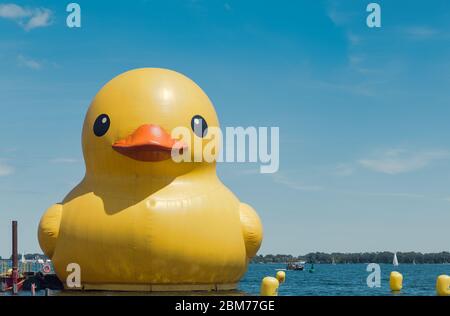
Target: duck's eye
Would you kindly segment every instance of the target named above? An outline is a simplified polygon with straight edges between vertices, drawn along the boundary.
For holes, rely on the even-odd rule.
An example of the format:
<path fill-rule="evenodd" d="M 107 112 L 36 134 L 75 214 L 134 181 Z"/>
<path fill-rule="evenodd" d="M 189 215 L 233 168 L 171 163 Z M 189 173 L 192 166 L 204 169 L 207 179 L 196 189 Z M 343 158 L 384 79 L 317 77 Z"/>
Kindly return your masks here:
<path fill-rule="evenodd" d="M 94 123 L 93 130 L 95 135 L 99 137 L 103 136 L 108 130 L 110 126 L 110 120 L 107 114 L 100 114 L 96 119 Z"/>
<path fill-rule="evenodd" d="M 200 115 L 196 115 L 192 117 L 191 122 L 191 127 L 193 131 L 198 137 L 202 137 L 206 136 L 208 127 L 206 120 L 201 116 Z"/>

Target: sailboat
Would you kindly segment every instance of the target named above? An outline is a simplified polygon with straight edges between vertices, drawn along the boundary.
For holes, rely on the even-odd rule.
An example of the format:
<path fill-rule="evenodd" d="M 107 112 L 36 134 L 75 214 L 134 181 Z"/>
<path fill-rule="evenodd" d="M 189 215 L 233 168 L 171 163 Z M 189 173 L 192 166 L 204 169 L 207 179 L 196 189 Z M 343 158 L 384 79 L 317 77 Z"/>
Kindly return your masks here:
<path fill-rule="evenodd" d="M 399 265 L 396 253 L 394 253 L 393 265 L 396 266 L 398 266 Z"/>
<path fill-rule="evenodd" d="M 336 263 L 334 257 L 332 257 L 332 265 L 336 265 Z"/>

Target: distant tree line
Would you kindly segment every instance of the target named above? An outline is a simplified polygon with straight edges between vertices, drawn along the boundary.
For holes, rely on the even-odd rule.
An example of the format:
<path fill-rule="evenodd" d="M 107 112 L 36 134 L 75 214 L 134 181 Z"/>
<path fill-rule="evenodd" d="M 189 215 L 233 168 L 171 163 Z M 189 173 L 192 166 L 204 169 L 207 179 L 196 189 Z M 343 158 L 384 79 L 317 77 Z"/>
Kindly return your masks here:
<path fill-rule="evenodd" d="M 355 263 L 392 263 L 394 255 L 394 253 L 385 251 L 383 252 L 346 253 L 333 252 L 335 253 L 325 253 L 321 252 L 309 253 L 305 255 L 294 256 L 290 255 L 278 254 L 274 255 L 270 254 L 264 255 L 260 254 L 251 259 L 251 263 L 284 263 L 296 261 L 305 261 L 309 263 L 332 263 L 333 261 L 338 264 Z M 450 252 L 431 253 L 409 252 L 397 252 L 397 258 L 399 263 L 435 264 L 450 263 Z M 33 253 L 31 254 L 25 254 L 25 260 L 49 259 L 45 255 L 37 253 Z M 21 258 L 21 254 L 19 254 L 19 261 Z M 2 258 L 0 255 L 0 261 Z"/>
<path fill-rule="evenodd" d="M 294 256 L 281 254 L 273 255 L 272 254 L 255 256 L 251 261 L 253 263 L 283 263 L 295 261 L 305 261 L 309 263 L 332 263 L 333 261 L 337 264 L 356 263 L 392 263 L 393 261 L 394 253 L 385 251 L 383 252 L 346 253 L 341 253 L 337 252 L 333 253 L 325 253 L 321 252 L 309 253 L 305 255 Z M 431 253 L 409 252 L 397 252 L 397 258 L 399 263 L 414 263 L 421 264 L 425 263 L 432 264 L 450 263 L 450 252 Z"/>

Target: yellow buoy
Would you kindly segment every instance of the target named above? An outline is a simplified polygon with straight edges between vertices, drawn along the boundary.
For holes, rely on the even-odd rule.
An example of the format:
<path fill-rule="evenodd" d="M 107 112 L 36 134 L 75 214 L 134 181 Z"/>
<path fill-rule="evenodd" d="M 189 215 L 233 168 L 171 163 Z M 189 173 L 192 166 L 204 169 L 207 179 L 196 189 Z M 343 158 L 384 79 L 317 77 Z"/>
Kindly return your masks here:
<path fill-rule="evenodd" d="M 276 278 L 279 282 L 280 284 L 285 282 L 286 276 L 285 272 L 283 271 L 278 271 L 276 274 Z"/>
<path fill-rule="evenodd" d="M 402 274 L 396 271 L 392 271 L 390 275 L 390 287 L 392 291 L 400 291 L 402 288 L 403 277 Z"/>
<path fill-rule="evenodd" d="M 271 277 L 265 277 L 262 281 L 261 285 L 260 294 L 262 296 L 277 296 L 278 294 L 279 280 L 278 282 L 277 278 Z"/>
<path fill-rule="evenodd" d="M 436 282 L 436 291 L 437 295 L 442 296 L 449 296 L 450 294 L 450 276 L 446 275 L 439 275 Z"/>

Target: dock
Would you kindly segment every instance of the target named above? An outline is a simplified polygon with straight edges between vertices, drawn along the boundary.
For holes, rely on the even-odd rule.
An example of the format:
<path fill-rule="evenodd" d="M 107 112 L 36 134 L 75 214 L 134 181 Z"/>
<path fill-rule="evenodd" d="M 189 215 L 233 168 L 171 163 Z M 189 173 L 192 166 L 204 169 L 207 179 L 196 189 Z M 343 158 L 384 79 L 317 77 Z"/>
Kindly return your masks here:
<path fill-rule="evenodd" d="M 64 287 L 55 274 L 51 261 L 47 259 L 38 258 L 26 259 L 23 253 L 21 259 L 19 262 L 18 247 L 18 225 L 17 221 L 12 221 L 12 252 L 11 259 L 0 259 L 0 292 L 11 291 L 13 295 L 17 295 L 22 290 L 28 291 L 31 290 L 43 290 L 47 289 L 54 290 L 60 290 Z"/>

